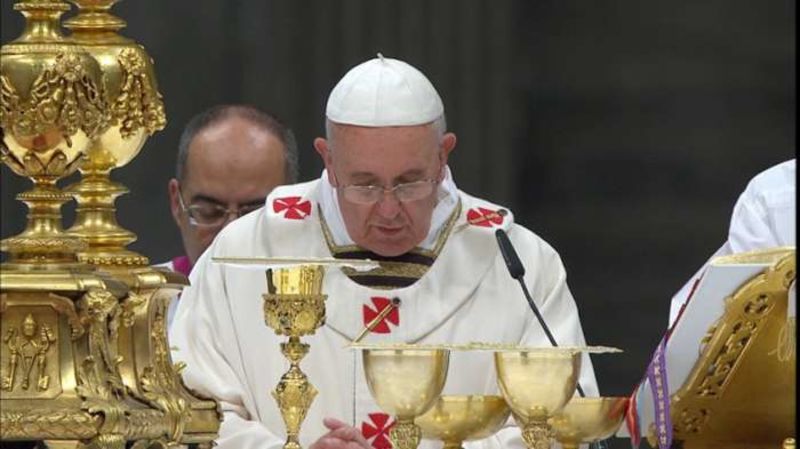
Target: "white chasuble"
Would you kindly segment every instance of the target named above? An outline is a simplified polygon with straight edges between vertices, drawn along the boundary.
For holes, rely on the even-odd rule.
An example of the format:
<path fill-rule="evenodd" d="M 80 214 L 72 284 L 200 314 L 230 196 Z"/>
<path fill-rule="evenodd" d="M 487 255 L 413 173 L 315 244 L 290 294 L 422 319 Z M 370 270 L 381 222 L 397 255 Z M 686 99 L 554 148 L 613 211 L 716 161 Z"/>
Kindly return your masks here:
<path fill-rule="evenodd" d="M 458 191 L 459 200 L 432 249 L 420 249 L 394 259 L 370 255 L 382 265 L 377 274 L 345 273 L 341 268 L 328 268 L 324 278 L 327 321 L 314 335 L 301 338 L 311 349 L 299 366 L 318 391 L 300 431 L 301 445 L 308 447 L 326 432 L 322 419 L 331 416 L 357 427 L 374 448 L 391 448 L 388 432 L 394 422 L 374 402 L 366 385 L 360 354 L 346 347 L 393 297 L 400 299 L 400 305 L 383 319 L 362 342 L 449 343 L 487 342 L 550 346 L 517 282 L 511 278 L 496 244 L 495 229 L 506 229 L 526 269 L 525 281 L 558 343 L 565 346 L 584 346 L 585 342 L 576 305 L 568 289 L 563 265 L 556 251 L 532 232 L 513 223 L 513 215 L 507 210 Z M 366 252 L 356 247 L 335 246 L 319 206 L 320 179 L 309 183 L 278 187 L 267 198 L 265 207 L 227 225 L 196 265 L 190 278 L 192 285 L 183 292 L 170 335 L 174 359 L 188 364 L 183 376 L 189 388 L 219 401 L 224 415 L 217 446 L 221 449 L 279 449 L 285 440 L 284 424 L 271 392 L 289 366 L 278 345 L 286 339 L 277 335 L 264 323 L 262 294 L 267 291 L 266 273 L 214 264 L 210 257 L 353 257 Z M 491 352 L 453 352 L 450 357 L 449 371 L 443 394 L 499 394 Z M 464 444 L 467 449 L 525 448 L 511 419 L 506 428 L 488 439 Z M 590 360 L 584 355 L 580 382 L 588 396 L 599 395 Z M 420 449 L 441 448 L 440 442 L 423 440 Z"/>

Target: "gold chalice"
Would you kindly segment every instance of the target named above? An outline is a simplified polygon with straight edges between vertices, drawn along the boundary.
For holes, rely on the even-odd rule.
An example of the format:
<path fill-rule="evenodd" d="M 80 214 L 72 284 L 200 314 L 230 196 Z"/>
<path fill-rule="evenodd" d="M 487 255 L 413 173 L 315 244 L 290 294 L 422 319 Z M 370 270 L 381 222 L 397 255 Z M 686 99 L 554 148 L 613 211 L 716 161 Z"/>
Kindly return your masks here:
<path fill-rule="evenodd" d="M 395 423 L 390 432 L 390 438 L 395 449 L 417 449 L 423 432 L 414 422 L 415 418 L 423 414 L 433 406 L 440 394 L 446 380 L 449 361 L 449 350 L 435 347 L 415 348 L 411 345 L 399 345 L 395 348 L 388 347 L 384 348 L 374 347 L 363 349 L 363 362 L 368 386 L 373 397 L 381 409 L 395 417 Z"/>
<path fill-rule="evenodd" d="M 465 396 L 441 396 L 431 409 L 414 421 L 421 428 L 423 437 L 443 441 L 443 449 L 461 449 L 463 441 L 477 440 L 489 437 L 498 431 L 508 419 L 510 411 L 503 397 L 497 396 L 469 395 Z"/>
<path fill-rule="evenodd" d="M 591 443 L 608 438 L 616 432 L 622 423 L 627 402 L 627 397 L 573 397 L 562 410 L 549 419 L 549 423 L 555 434 L 555 439 L 561 443 L 564 449 L 577 449 L 581 443 Z"/>
<path fill-rule="evenodd" d="M 581 354 L 579 350 L 563 348 L 529 348 L 518 350 L 508 350 L 495 352 L 495 364 L 499 387 L 503 396 L 511 409 L 522 432 L 522 436 L 529 449 L 549 449 L 552 432 L 548 423 L 548 418 L 559 412 L 574 394 L 581 365 Z"/>
<path fill-rule="evenodd" d="M 313 400 L 317 394 L 317 390 L 308 380 L 306 375 L 299 369 L 299 361 L 309 352 L 309 345 L 299 341 L 301 336 L 313 334 L 325 321 L 325 300 L 327 296 L 321 293 L 324 271 L 324 267 L 319 265 L 298 265 L 293 267 L 272 269 L 267 270 L 268 293 L 263 295 L 264 301 L 264 311 L 266 324 L 278 334 L 288 336 L 288 341 L 281 344 L 281 351 L 290 362 L 290 368 L 282 377 L 272 394 L 277 402 L 286 426 L 287 439 L 283 449 L 300 449 L 299 438 L 299 431 Z"/>

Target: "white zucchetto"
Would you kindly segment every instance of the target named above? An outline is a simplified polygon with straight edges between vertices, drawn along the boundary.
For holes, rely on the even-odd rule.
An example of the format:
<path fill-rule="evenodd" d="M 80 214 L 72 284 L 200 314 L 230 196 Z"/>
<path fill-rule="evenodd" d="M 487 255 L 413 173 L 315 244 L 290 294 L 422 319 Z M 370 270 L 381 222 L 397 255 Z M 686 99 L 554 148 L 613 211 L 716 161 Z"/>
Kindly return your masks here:
<path fill-rule="evenodd" d="M 444 112 L 443 104 L 433 85 L 420 71 L 403 61 L 383 57 L 379 52 L 378 57 L 360 64 L 349 70 L 333 89 L 328 99 L 325 116 L 334 123 L 371 127 L 398 126 L 412 126 L 430 123 L 439 118 Z"/>

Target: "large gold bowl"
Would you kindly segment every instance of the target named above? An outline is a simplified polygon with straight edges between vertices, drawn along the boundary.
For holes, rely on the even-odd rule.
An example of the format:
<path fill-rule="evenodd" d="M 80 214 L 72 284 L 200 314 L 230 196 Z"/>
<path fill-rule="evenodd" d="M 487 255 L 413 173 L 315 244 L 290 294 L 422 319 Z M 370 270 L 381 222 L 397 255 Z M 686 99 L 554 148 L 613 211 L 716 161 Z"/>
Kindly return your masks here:
<path fill-rule="evenodd" d="M 596 442 L 610 437 L 618 430 L 623 420 L 627 402 L 627 397 L 575 397 L 569 401 L 561 411 L 549 419 L 549 423 L 555 434 L 555 439 L 561 443 L 564 449 L 576 449 L 580 444 Z"/>
<path fill-rule="evenodd" d="M 458 449 L 462 447 L 462 442 L 487 438 L 500 430 L 509 417 L 510 411 L 504 399 L 500 396 L 482 395 L 461 395 L 457 396 L 441 396 L 430 410 L 415 420 L 416 425 L 420 426 L 424 438 L 440 440 L 444 443 L 443 449 Z"/>

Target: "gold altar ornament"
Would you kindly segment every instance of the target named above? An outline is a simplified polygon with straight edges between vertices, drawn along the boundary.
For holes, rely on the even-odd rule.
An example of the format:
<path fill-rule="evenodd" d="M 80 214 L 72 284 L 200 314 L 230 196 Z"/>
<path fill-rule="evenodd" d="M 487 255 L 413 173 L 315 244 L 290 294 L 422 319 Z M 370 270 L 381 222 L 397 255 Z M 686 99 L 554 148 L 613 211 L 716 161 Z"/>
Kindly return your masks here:
<path fill-rule="evenodd" d="M 23 34 L 0 50 L 0 127 L 3 131 L 1 159 L 12 171 L 33 181 L 33 189 L 16 196 L 29 208 L 27 227 L 20 235 L 2 240 L 0 248 L 11 256 L 6 267 L 26 268 L 41 267 L 43 263 L 75 263 L 75 251 L 82 247 L 82 241 L 62 232 L 60 206 L 71 198 L 56 186 L 57 180 L 75 171 L 92 138 L 105 128 L 107 121 L 107 107 L 103 91 L 102 71 L 96 61 L 86 52 L 62 36 L 59 29 L 59 17 L 70 7 L 61 1 L 18 1 L 13 7 L 27 19 Z"/>
<path fill-rule="evenodd" d="M 670 396 L 673 439 L 688 449 L 700 449 L 722 447 L 733 449 L 759 449 L 776 447 L 796 434 L 796 364 L 792 357 L 783 357 L 781 345 L 784 341 L 781 334 L 786 325 L 789 287 L 796 279 L 796 253 L 794 248 L 776 248 L 721 257 L 712 260 L 712 264 L 768 263 L 767 268 L 744 283 L 724 300 L 724 313 L 707 330 L 700 343 L 698 358 L 682 385 Z M 644 429 L 650 447 L 658 447 L 654 428 Z"/>
<path fill-rule="evenodd" d="M 10 254 L 0 273 L 0 318 L 3 332 L 0 347 L 0 441 L 42 441 L 46 448 L 121 449 L 132 442 L 135 449 L 157 449 L 181 443 L 197 443 L 207 448 L 216 436 L 220 417 L 216 403 L 195 398 L 184 386 L 170 356 L 166 333 L 166 304 L 186 282 L 183 276 L 146 267 L 147 258 L 127 253 L 123 246 L 134 240 L 114 230 L 113 198 L 124 190 L 108 181 L 109 169 L 126 164 L 140 150 L 145 135 L 163 126 L 163 110 L 152 77 L 152 69 L 144 50 L 114 33 L 125 23 L 107 13 L 114 1 L 75 1 L 83 9 L 72 21 L 76 36 L 86 31 L 80 46 L 60 33 L 59 17 L 71 7 L 61 0 L 19 0 L 13 7 L 27 18 L 23 35 L 0 49 L 0 146 L 3 162 L 16 173 L 33 179 L 33 189 L 16 197 L 29 205 L 27 228 L 19 235 L 2 241 L 2 249 Z M 55 182 L 80 168 L 85 178 L 71 192 L 80 197 L 79 222 L 94 222 L 66 233 L 62 229 L 60 205 L 72 197 L 58 188 Z M 118 65 L 108 61 L 116 50 Z"/>
<path fill-rule="evenodd" d="M 363 363 L 368 386 L 371 394 L 380 408 L 396 418 L 389 435 L 395 449 L 416 449 L 422 437 L 422 429 L 413 421 L 434 406 L 445 384 L 449 363 L 450 350 L 441 348 L 404 348 L 370 349 L 362 349 Z"/>
<path fill-rule="evenodd" d="M 423 438 L 435 439 L 443 442 L 443 449 L 462 449 L 462 443 L 466 441 L 477 440 L 489 437 L 501 429 L 510 416 L 510 410 L 501 396 L 465 395 L 463 396 L 441 396 L 430 410 L 413 421 L 421 428 Z"/>
<path fill-rule="evenodd" d="M 265 323 L 278 334 L 289 337 L 287 341 L 280 344 L 282 353 L 290 361 L 290 368 L 281 378 L 272 395 L 277 402 L 286 427 L 287 438 L 283 449 L 300 449 L 299 431 L 317 391 L 299 367 L 300 362 L 310 349 L 309 345 L 300 341 L 300 337 L 313 334 L 325 321 L 325 301 L 327 296 L 322 293 L 322 283 L 324 275 L 324 265 L 297 265 L 292 267 L 271 269 L 267 270 L 268 293 L 263 295 Z"/>
<path fill-rule="evenodd" d="M 126 26 L 125 21 L 111 14 L 109 9 L 119 0 L 69 0 L 79 7 L 79 14 L 65 22 L 65 27 L 72 31 L 71 38 L 97 60 L 105 76 L 105 89 L 108 100 L 109 116 L 108 126 L 91 140 L 79 169 L 82 175 L 80 182 L 67 187 L 66 191 L 74 195 L 77 203 L 75 224 L 67 232 L 88 242 L 89 246 L 78 254 L 81 260 L 98 266 L 109 265 L 147 266 L 150 261 L 145 257 L 124 248 L 136 240 L 136 235 L 118 225 L 115 215 L 114 200 L 129 190 L 110 180 L 110 172 L 129 163 L 140 151 L 148 136 L 164 128 L 166 121 L 162 99 L 157 87 L 152 60 L 143 47 L 116 32 Z"/>

